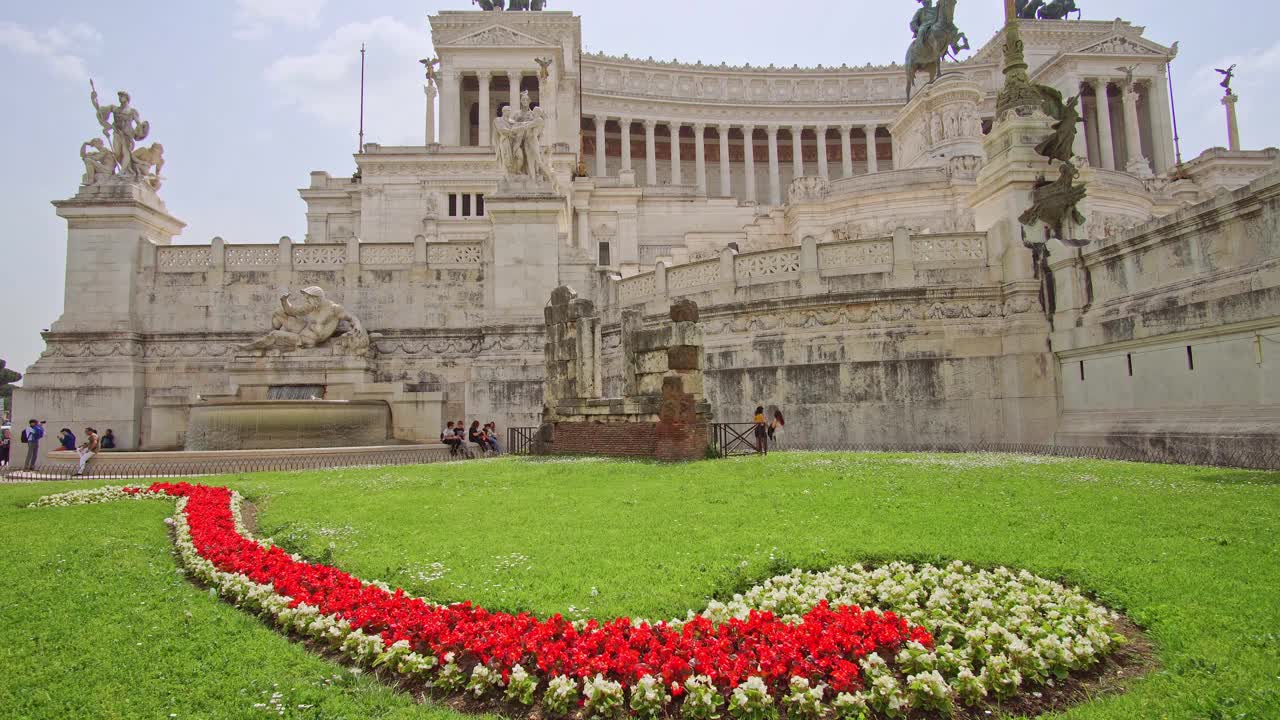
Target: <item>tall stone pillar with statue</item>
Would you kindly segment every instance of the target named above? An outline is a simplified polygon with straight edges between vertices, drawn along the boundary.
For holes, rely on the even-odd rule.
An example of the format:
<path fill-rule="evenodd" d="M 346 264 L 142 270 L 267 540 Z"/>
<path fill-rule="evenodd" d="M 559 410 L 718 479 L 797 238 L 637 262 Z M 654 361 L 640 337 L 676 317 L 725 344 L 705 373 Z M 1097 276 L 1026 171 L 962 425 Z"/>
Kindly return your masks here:
<path fill-rule="evenodd" d="M 101 135 L 81 144 L 80 154 L 86 168 L 78 191 L 72 198 L 52 203 L 68 226 L 66 282 L 63 313 L 45 335 L 46 353 L 27 371 L 23 386 L 14 393 L 14 417 L 46 419 L 52 427 L 80 427 L 91 423 L 100 430 L 111 428 L 120 448 L 137 448 L 143 441 L 142 411 L 144 392 L 140 319 L 146 314 L 146 298 L 139 288 L 138 277 L 154 268 L 157 247 L 167 245 L 186 225 L 170 214 L 157 194 L 162 184 L 163 146 L 158 143 L 142 146 L 151 133 L 128 92 L 118 92 L 115 104 L 104 104 L 94 87 L 89 98 Z"/>
<path fill-rule="evenodd" d="M 1006 398 L 1003 410 L 1004 436 L 1026 442 L 1048 442 L 1052 437 L 1057 418 L 1056 361 L 1046 341 L 1055 311 L 1055 292 L 1052 276 L 1047 272 L 1050 254 L 1065 258 L 1063 239 L 1073 237 L 1084 221 L 1075 207 L 1084 192 L 1075 182 L 1078 172 L 1073 150 L 1080 120 L 1078 96 L 1066 100 L 1058 90 L 1030 82 L 1018 23 L 1019 11 L 1013 0 L 1007 0 L 1004 36 L 1004 84 L 998 95 L 996 114 L 991 131 L 983 141 L 987 161 L 977 177 L 977 187 L 970 198 L 978 230 L 987 232 L 990 275 L 1003 286 L 1006 308 L 1037 306 L 1042 312 L 1006 313 L 1008 361 L 1002 381 Z"/>

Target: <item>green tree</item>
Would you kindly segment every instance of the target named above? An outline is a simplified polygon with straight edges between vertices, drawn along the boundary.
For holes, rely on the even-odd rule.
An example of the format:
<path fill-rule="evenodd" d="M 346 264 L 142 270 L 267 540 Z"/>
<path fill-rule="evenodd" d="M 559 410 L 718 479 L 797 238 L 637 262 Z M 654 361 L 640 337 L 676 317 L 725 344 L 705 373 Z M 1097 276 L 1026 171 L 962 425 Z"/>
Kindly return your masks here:
<path fill-rule="evenodd" d="M 6 415 L 11 411 L 13 384 L 21 380 L 23 375 L 8 369 L 4 360 L 0 358 L 0 405 Z"/>

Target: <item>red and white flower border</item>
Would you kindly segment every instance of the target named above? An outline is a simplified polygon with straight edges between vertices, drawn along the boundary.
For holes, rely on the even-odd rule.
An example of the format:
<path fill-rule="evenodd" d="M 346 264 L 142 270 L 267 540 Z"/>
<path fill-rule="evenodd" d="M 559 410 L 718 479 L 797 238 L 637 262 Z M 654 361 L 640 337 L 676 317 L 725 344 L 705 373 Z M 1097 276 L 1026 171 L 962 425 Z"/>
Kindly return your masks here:
<path fill-rule="evenodd" d="M 148 488 L 113 486 L 43 497 L 29 507 L 42 508 L 177 497 L 177 513 L 170 519 L 180 560 L 189 573 L 236 606 L 267 618 L 283 630 L 325 645 L 354 663 L 445 694 L 532 708 L 538 704 L 546 717 L 616 718 L 628 714 L 647 720 L 674 713 L 688 720 L 716 720 L 725 709 L 736 720 L 773 720 L 781 715 L 798 720 L 900 718 L 921 710 L 951 715 L 957 705 L 974 707 L 990 699 L 1008 699 L 1026 686 L 1049 684 L 1095 665 L 1125 641 L 1112 625 L 1117 616 L 1073 590 L 1023 571 L 977 569 L 958 562 L 945 567 L 893 563 L 868 570 L 859 565 L 817 573 L 792 572 L 769 580 L 726 603 L 712 602 L 702 615 L 655 625 L 625 618 L 605 624 L 490 613 L 470 605 L 436 606 L 378 582 L 368 583 L 253 540 L 241 518 L 242 496 L 225 488 L 158 483 Z M 310 574 L 299 588 L 319 577 L 349 583 L 343 611 L 330 613 L 279 590 L 250 576 L 267 570 L 227 571 L 227 548 L 210 545 L 209 537 L 221 537 L 251 550 L 267 565 L 294 567 Z M 540 646 L 515 638 L 450 647 L 448 628 L 405 637 L 404 611 L 419 611 L 413 622 L 458 621 L 484 632 L 541 633 L 552 640 Z M 194 538 L 189 510 L 193 496 L 201 506 L 201 544 Z M 577 656 L 561 652 L 554 663 L 530 648 L 558 651 L 566 639 Z M 427 638 L 448 638 L 444 645 L 427 643 Z M 644 658 L 634 654 L 636 646 L 651 651 Z M 224 568 L 207 556 L 220 553 Z M 725 673 L 725 662 L 741 671 Z"/>

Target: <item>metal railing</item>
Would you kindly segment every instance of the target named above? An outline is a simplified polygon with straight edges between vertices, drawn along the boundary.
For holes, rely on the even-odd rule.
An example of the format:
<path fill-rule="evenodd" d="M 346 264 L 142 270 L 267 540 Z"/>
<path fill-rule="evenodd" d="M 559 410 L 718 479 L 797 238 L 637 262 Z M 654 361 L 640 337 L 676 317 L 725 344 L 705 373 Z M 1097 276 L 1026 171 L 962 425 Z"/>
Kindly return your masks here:
<path fill-rule="evenodd" d="M 1042 444 L 992 443 L 915 443 L 911 444 L 865 443 L 793 442 L 790 438 L 796 436 L 794 432 L 780 437 L 778 444 L 770 444 L 770 451 L 848 452 L 855 453 L 877 452 L 954 454 L 959 453 L 1002 453 L 1159 464 L 1204 466 L 1261 470 L 1280 470 L 1280 448 L 1261 443 L 1256 447 L 1222 446 L 1208 447 L 1168 446 L 1160 448 L 1147 446 L 1125 446 L 1095 447 Z"/>
<path fill-rule="evenodd" d="M 448 448 L 414 450 L 390 450 L 386 452 L 363 453 L 347 457 L 332 454 L 302 455 L 272 458 L 243 458 L 218 460 L 150 462 L 144 459 L 123 461 L 111 459 L 109 452 L 100 454 L 89 462 L 82 477 L 76 478 L 74 465 L 58 464 L 38 465 L 36 470 L 30 471 L 11 465 L 0 469 L 0 482 L 24 482 L 80 479 L 99 480 L 124 480 L 226 475 L 266 472 L 283 472 L 371 467 L 418 465 L 460 461 L 474 458 L 474 454 L 452 455 Z"/>
<path fill-rule="evenodd" d="M 738 455 L 760 454 L 763 449 L 757 443 L 754 437 L 755 423 L 713 423 L 710 428 L 710 436 L 711 446 L 716 455 L 723 458 Z"/>
<path fill-rule="evenodd" d="M 536 427 L 512 427 L 508 429 L 507 450 L 510 455 L 533 455 L 540 428 Z"/>

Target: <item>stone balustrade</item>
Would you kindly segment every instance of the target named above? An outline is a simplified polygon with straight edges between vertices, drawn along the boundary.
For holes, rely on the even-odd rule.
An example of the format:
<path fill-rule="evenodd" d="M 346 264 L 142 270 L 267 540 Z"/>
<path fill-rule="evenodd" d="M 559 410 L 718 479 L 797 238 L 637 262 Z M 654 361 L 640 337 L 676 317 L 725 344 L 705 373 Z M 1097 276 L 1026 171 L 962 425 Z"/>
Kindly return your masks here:
<path fill-rule="evenodd" d="M 720 258 L 669 267 L 660 262 L 654 271 L 612 281 L 610 296 L 614 303 L 623 307 L 652 303 L 659 304 L 676 297 L 720 293 L 726 301 L 731 301 L 739 290 L 784 283 L 795 283 L 797 293 L 822 292 L 825 284 L 830 290 L 850 276 L 882 274 L 884 287 L 908 287 L 927 283 L 916 276 L 917 271 L 985 271 L 988 265 L 987 237 L 985 233 L 938 233 L 911 235 L 904 230 L 890 236 L 821 243 L 810 237 L 797 246 L 740 254 L 731 249 L 722 250 Z M 780 297 L 789 294 L 779 287 Z"/>
<path fill-rule="evenodd" d="M 292 268 L 302 270 L 343 268 L 351 264 L 374 269 L 408 269 L 416 265 L 446 268 L 479 268 L 483 259 L 482 244 L 478 242 L 426 243 L 402 243 L 294 244 L 286 239 L 277 244 L 230 245 L 216 239 L 211 245 L 182 245 L 157 247 L 155 267 L 159 273 L 194 273 L 216 268 L 227 270 L 260 270 L 280 268 L 282 262 Z"/>

